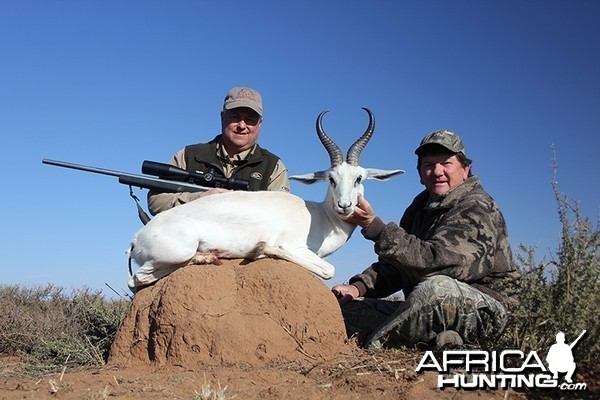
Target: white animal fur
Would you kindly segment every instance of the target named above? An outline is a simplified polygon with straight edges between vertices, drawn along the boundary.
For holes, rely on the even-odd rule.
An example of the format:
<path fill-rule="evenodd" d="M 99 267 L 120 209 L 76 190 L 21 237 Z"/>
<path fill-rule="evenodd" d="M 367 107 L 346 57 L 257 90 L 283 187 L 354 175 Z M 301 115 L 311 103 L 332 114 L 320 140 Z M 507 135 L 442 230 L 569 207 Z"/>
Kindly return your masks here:
<path fill-rule="evenodd" d="M 341 161 L 339 150 L 322 131 L 321 124 L 322 112 L 317 120 L 317 133 L 330 154 L 332 165 L 327 170 L 289 178 L 308 184 L 329 180 L 329 187 L 324 201 L 320 203 L 304 200 L 290 193 L 270 191 L 248 192 L 239 191 L 207 196 L 163 212 L 156 216 L 133 237 L 130 248 L 130 255 L 140 267 L 129 281 L 129 287 L 133 289 L 152 283 L 182 266 L 192 264 L 219 263 L 218 258 L 251 258 L 273 256 L 293 262 L 327 280 L 334 275 L 334 266 L 322 259 L 345 244 L 356 226 L 341 219 L 340 215 L 352 213 L 359 194 L 364 192 L 363 181 L 367 179 L 386 180 L 405 171 L 399 170 L 388 171 L 358 167 L 358 156 L 373 132 L 374 122 L 371 112 L 365 108 L 370 117 L 369 129 L 355 144 L 348 153 L 348 161 Z"/>

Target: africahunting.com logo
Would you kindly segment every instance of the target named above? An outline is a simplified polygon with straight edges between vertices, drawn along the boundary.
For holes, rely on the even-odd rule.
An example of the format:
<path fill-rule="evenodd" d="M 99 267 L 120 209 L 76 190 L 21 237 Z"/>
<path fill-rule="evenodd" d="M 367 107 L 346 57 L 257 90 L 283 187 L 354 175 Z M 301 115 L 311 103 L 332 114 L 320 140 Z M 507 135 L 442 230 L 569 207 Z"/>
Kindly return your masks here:
<path fill-rule="evenodd" d="M 573 376 L 576 366 L 573 356 L 572 350 L 586 332 L 585 330 L 570 344 L 565 343 L 565 336 L 563 332 L 559 332 L 556 336 L 556 343 L 551 346 L 546 357 L 547 365 L 543 363 L 535 350 L 526 354 L 518 350 L 489 351 L 479 350 L 444 350 L 441 361 L 436 358 L 433 351 L 427 351 L 416 368 L 416 372 L 431 370 L 438 370 L 438 388 L 450 387 L 463 389 L 528 388 L 556 388 L 569 391 L 586 390 L 588 386 L 583 382 L 573 382 Z M 559 378 L 564 373 L 564 382 Z"/>

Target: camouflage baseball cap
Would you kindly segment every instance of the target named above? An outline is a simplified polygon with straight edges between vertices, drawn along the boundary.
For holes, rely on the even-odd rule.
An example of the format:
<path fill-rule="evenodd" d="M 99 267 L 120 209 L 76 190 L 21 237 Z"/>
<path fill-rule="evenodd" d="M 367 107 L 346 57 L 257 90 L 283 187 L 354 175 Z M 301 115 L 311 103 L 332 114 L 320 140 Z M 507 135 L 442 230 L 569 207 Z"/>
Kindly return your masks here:
<path fill-rule="evenodd" d="M 252 109 L 262 117 L 263 115 L 262 98 L 259 92 L 253 89 L 245 87 L 235 87 L 230 90 L 224 100 L 223 110 L 230 110 L 235 108 L 244 107 Z"/>
<path fill-rule="evenodd" d="M 454 153 L 462 153 L 466 158 L 466 150 L 460 137 L 454 132 L 450 130 L 438 130 L 430 133 L 422 140 L 419 146 L 415 151 L 415 154 L 420 155 L 426 146 L 430 145 L 435 144 L 442 146 L 450 151 Z"/>

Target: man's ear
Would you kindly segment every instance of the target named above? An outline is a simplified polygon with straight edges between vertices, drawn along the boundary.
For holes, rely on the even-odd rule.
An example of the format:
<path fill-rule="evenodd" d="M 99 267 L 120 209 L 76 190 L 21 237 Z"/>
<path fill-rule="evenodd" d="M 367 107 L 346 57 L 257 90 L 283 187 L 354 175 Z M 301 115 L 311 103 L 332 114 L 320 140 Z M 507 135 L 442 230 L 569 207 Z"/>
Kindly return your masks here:
<path fill-rule="evenodd" d="M 468 179 L 471 166 L 469 165 L 465 167 L 464 178 L 464 180 Z"/>

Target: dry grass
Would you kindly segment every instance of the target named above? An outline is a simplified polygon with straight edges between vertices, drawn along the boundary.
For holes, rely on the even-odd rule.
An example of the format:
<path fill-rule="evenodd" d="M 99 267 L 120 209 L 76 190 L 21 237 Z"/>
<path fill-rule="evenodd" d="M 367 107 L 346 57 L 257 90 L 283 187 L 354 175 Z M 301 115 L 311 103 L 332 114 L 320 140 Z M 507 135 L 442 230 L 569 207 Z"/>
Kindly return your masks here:
<path fill-rule="evenodd" d="M 44 373 L 61 371 L 78 367 L 103 365 L 106 361 L 111 343 L 129 306 L 129 300 L 107 300 L 99 293 L 85 288 L 68 293 L 62 288 L 50 284 L 45 286 L 32 287 L 12 286 L 0 286 L 0 312 L 3 322 L 0 326 L 0 353 L 19 356 L 25 366 L 24 370 L 29 373 Z"/>

